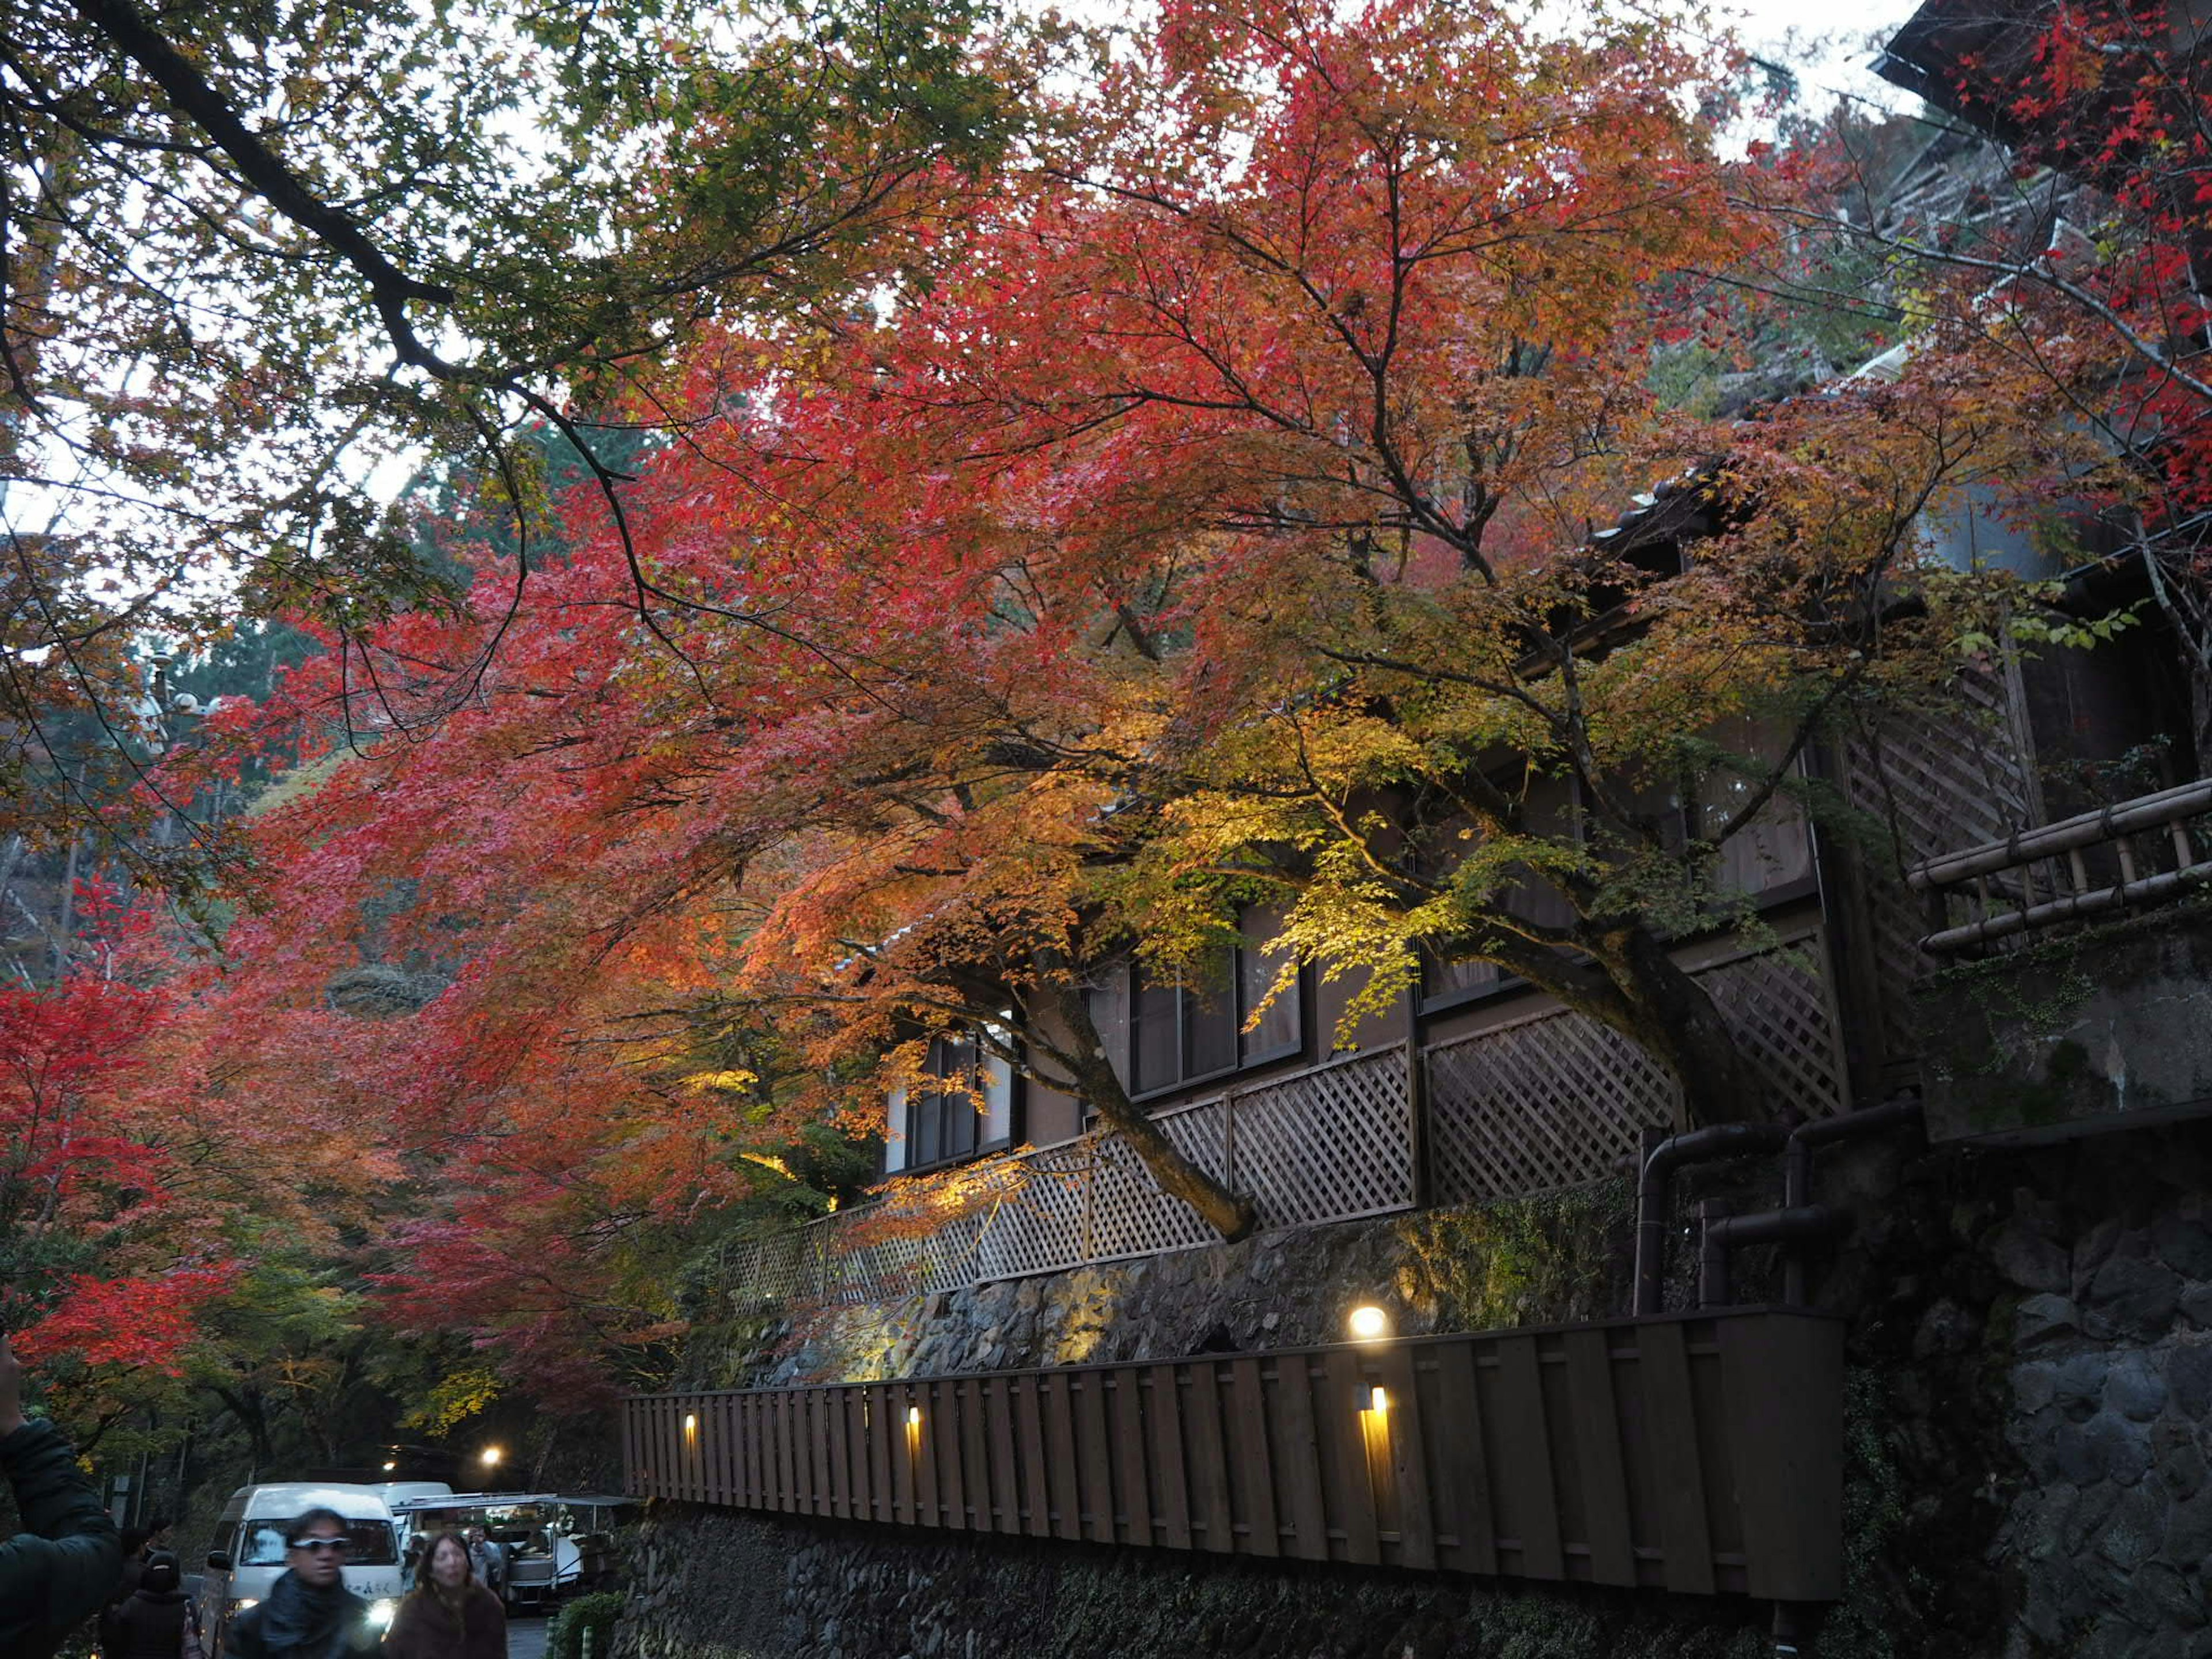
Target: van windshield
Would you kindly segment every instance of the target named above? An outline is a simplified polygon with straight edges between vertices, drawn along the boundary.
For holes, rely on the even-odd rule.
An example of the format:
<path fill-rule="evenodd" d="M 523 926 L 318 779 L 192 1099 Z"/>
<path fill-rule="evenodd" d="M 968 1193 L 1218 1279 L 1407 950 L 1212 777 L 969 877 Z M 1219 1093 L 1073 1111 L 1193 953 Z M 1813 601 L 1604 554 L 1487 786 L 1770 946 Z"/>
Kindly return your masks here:
<path fill-rule="evenodd" d="M 351 1519 L 344 1522 L 351 1547 L 345 1558 L 348 1565 L 391 1565 L 398 1562 L 392 1523 L 373 1519 Z M 237 1559 L 240 1566 L 266 1566 L 283 1564 L 285 1557 L 285 1535 L 289 1522 L 281 1520 L 257 1519 L 246 1522 Z"/>

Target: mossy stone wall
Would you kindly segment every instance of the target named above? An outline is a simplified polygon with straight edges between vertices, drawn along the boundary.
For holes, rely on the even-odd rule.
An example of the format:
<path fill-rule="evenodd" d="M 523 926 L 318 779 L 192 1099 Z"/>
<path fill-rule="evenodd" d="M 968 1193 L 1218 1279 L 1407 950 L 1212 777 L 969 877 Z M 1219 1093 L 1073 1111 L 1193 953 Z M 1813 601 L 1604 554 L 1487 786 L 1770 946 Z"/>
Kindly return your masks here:
<path fill-rule="evenodd" d="M 1935 1139 L 2048 1139 L 2212 1110 L 2212 902 L 2198 902 L 2149 919 L 2124 921 L 1954 968 L 1929 981 L 1921 1012 L 1924 1052 L 1929 1056 L 1929 1132 Z"/>

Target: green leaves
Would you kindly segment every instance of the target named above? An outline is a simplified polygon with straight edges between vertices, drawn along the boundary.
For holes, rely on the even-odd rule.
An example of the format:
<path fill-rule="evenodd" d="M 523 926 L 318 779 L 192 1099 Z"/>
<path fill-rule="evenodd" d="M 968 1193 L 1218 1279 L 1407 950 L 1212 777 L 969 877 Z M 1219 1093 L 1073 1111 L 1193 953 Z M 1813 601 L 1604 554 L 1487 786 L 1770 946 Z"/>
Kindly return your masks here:
<path fill-rule="evenodd" d="M 391 477 L 472 454 L 480 473 L 528 472 L 532 431 L 556 426 L 609 474 L 636 453 L 635 429 L 682 417 L 684 387 L 664 381 L 702 328 L 738 323 L 774 337 L 821 306 L 834 317 L 921 252 L 910 228 L 998 157 L 1018 119 L 996 73 L 981 9 L 835 0 L 729 16 L 646 0 L 587 0 L 516 14 L 479 0 L 272 7 L 250 0 L 144 11 L 132 0 L 35 0 L 15 18 L 0 81 L 0 153 L 18 262 L 3 319 L 10 374 L 0 393 L 0 482 L 36 556 L 24 568 L 61 639 L 101 625 L 59 612 L 81 603 L 112 618 L 157 589 L 160 626 L 183 647 L 221 635 L 238 612 L 313 615 L 343 639 L 403 609 L 453 603 L 381 514 Z M 62 664 L 76 696 L 111 702 L 116 690 L 89 665 Z M 543 526 L 542 503 L 516 488 L 512 542 Z M 41 717 L 14 686 L 0 687 L 0 711 L 26 727 Z M 619 436 L 572 417 L 580 404 L 617 416 Z M 113 573 L 112 598 L 83 588 L 84 569 Z"/>

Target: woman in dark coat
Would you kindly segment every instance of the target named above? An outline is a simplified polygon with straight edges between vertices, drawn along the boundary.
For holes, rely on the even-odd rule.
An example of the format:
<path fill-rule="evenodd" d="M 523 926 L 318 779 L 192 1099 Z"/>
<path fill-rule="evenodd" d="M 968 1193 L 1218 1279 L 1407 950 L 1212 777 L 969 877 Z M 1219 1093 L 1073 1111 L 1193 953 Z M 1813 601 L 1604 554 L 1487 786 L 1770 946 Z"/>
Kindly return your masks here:
<path fill-rule="evenodd" d="M 446 1531 L 432 1540 L 420 1571 L 416 1589 L 404 1599 L 386 1639 L 383 1659 L 507 1659 L 506 1613 L 497 1596 L 476 1582 L 468 1547 L 458 1534 Z"/>
<path fill-rule="evenodd" d="M 100 1631 L 102 1659 L 179 1659 L 184 1629 L 191 1613 L 190 1600 L 180 1589 L 179 1565 L 176 1555 L 159 1551 L 146 1558 L 137 1590 L 126 1600 L 113 1606 L 102 1616 Z"/>

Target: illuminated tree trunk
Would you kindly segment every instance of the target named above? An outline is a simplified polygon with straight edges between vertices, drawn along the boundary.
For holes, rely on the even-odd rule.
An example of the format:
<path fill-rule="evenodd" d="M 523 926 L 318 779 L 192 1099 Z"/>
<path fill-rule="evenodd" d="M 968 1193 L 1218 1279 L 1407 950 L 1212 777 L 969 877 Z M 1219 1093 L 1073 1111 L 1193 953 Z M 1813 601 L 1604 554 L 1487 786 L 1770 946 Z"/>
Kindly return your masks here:
<path fill-rule="evenodd" d="M 1067 1038 L 1066 1046 L 1048 1045 L 1049 1057 L 1067 1073 L 1075 1093 L 1128 1143 L 1163 1191 L 1188 1205 L 1206 1224 L 1230 1243 L 1248 1236 L 1256 1225 L 1256 1209 L 1249 1196 L 1235 1193 L 1178 1150 L 1147 1114 L 1132 1101 L 1108 1059 L 1103 1042 L 1090 1013 L 1083 986 L 1064 978 L 1051 989 L 1052 1009 Z"/>

